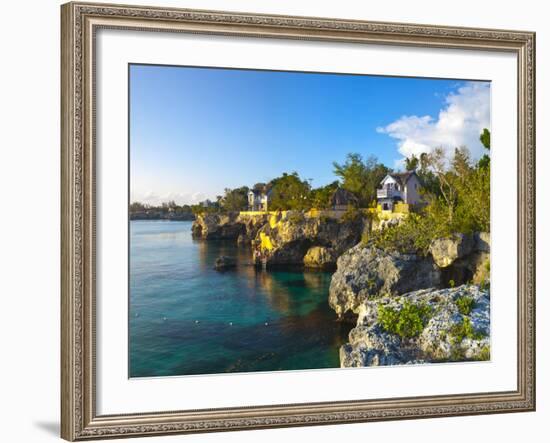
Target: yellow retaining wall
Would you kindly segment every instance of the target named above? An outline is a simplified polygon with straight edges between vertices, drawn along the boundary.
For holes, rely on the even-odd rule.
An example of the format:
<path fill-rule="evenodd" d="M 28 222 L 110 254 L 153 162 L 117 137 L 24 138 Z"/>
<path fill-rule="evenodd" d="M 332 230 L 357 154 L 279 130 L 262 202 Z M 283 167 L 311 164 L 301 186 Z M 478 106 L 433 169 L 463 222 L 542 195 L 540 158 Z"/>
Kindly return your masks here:
<path fill-rule="evenodd" d="M 395 204 L 394 205 L 394 212 L 399 213 L 408 213 L 410 212 L 409 208 L 409 204 L 403 203 L 397 203 Z"/>
<path fill-rule="evenodd" d="M 268 214 L 273 215 L 277 213 L 277 211 L 240 211 L 239 214 L 241 216 L 252 216 L 263 215 Z"/>
<path fill-rule="evenodd" d="M 358 209 L 366 213 L 377 214 L 387 218 L 392 213 L 406 214 L 410 213 L 410 205 L 405 203 L 395 203 L 393 211 L 383 210 L 380 204 L 375 208 L 371 207 Z M 273 227 L 275 226 L 277 217 L 285 218 L 288 211 L 240 211 L 240 216 L 251 216 L 270 215 L 270 223 Z M 307 217 L 318 217 L 322 216 L 332 218 L 339 219 L 344 215 L 346 211 L 324 210 L 313 208 L 303 213 Z"/>

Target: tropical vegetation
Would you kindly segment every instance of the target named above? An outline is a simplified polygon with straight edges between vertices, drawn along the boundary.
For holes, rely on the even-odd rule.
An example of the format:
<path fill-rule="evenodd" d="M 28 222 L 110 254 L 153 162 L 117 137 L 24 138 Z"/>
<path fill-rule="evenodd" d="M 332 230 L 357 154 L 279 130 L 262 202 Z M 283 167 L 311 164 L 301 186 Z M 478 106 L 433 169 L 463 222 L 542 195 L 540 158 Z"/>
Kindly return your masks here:
<path fill-rule="evenodd" d="M 484 129 L 478 138 L 487 151 L 478 161 L 473 161 L 470 152 L 466 146 L 456 147 L 450 159 L 443 148 L 437 147 L 430 152 L 406 158 L 404 164 L 406 170 L 416 172 L 422 184 L 422 203 L 397 225 L 373 232 L 362 241 L 385 249 L 403 252 L 418 252 L 426 254 L 432 239 L 447 236 L 457 232 L 466 233 L 490 230 L 490 155 L 491 135 L 489 129 Z M 284 173 L 268 182 L 255 184 L 251 189 L 262 192 L 269 192 L 269 210 L 293 210 L 326 209 L 330 207 L 333 194 L 338 188 L 342 188 L 355 196 L 356 202 L 348 208 L 349 216 L 358 216 L 360 208 L 376 208 L 376 189 L 383 178 L 393 171 L 372 156 L 365 159 L 358 153 L 349 153 L 343 163 L 333 162 L 333 172 L 339 179 L 325 186 L 313 188 L 310 180 L 304 179 L 296 172 Z M 217 196 L 215 201 L 207 200 L 195 205 L 177 205 L 173 200 L 158 207 L 150 206 L 135 202 L 130 205 L 130 212 L 157 211 L 167 211 L 179 213 L 228 212 L 247 210 L 249 186 L 242 186 L 235 188 L 226 188 L 223 195 Z M 363 211 L 376 219 L 376 211 Z"/>

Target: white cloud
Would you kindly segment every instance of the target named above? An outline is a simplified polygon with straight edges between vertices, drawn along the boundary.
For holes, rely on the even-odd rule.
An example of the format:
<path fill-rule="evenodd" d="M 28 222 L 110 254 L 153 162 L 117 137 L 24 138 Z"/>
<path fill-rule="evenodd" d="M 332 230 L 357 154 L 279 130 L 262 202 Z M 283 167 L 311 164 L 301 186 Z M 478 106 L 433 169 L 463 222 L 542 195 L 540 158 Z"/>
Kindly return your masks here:
<path fill-rule="evenodd" d="M 429 116 L 404 116 L 384 127 L 377 128 L 377 132 L 384 133 L 398 140 L 397 145 L 399 153 L 405 157 L 409 157 L 413 154 L 417 156 L 424 152 L 429 152 L 437 147 L 442 147 L 450 153 L 457 147 L 466 146 L 470 151 L 474 159 L 480 158 L 484 153 L 484 149 L 478 138 L 484 127 L 490 129 L 490 83 L 469 82 L 454 92 L 447 95 L 445 99 L 445 107 L 440 110 L 437 120 Z M 401 164 L 403 159 L 396 160 L 396 165 Z"/>

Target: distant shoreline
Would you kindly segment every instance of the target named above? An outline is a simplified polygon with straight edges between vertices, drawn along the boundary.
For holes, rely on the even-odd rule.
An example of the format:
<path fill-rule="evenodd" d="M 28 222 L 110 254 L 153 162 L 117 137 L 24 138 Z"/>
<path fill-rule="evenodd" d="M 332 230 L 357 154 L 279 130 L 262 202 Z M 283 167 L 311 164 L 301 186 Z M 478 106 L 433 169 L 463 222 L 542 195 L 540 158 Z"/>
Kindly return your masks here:
<path fill-rule="evenodd" d="M 157 213 L 153 214 L 138 213 L 138 214 L 134 213 L 130 213 L 129 218 L 130 221 L 143 220 L 147 221 L 148 220 L 156 220 L 179 221 L 194 221 L 196 217 L 192 214 L 161 214 Z"/>

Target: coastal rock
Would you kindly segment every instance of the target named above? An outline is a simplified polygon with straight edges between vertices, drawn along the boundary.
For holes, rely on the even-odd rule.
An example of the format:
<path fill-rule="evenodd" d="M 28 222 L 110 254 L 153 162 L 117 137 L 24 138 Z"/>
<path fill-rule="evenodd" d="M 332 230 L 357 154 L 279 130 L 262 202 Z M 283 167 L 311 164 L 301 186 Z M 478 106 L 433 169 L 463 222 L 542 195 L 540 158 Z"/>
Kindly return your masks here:
<path fill-rule="evenodd" d="M 454 261 L 463 257 L 471 253 L 474 247 L 474 236 L 467 234 L 458 233 L 449 237 L 432 240 L 429 250 L 435 262 L 441 269 L 452 265 Z"/>
<path fill-rule="evenodd" d="M 475 245 L 475 249 L 480 252 L 483 252 L 490 253 L 490 246 L 491 242 L 490 237 L 490 233 L 486 232 L 476 232 L 474 235 Z"/>
<path fill-rule="evenodd" d="M 441 268 L 442 274 L 442 286 L 445 287 L 458 285 L 470 282 L 477 284 L 488 284 L 490 279 L 490 234 L 485 232 L 477 232 L 470 236 L 464 236 L 464 234 L 456 234 L 450 239 L 440 239 L 433 242 L 431 252 L 437 254 L 433 256 L 437 264 L 446 264 Z M 447 255 L 440 251 L 446 248 L 441 245 L 446 245 L 451 252 Z M 457 248 L 459 251 L 458 255 L 456 252 Z"/>
<path fill-rule="evenodd" d="M 325 269 L 333 267 L 336 265 L 336 258 L 334 253 L 331 249 L 321 246 L 314 246 L 309 249 L 306 254 L 303 260 L 304 266 L 310 268 L 314 268 Z"/>
<path fill-rule="evenodd" d="M 398 296 L 384 296 L 375 300 L 366 299 L 358 308 L 359 314 L 356 327 L 350 331 L 349 342 L 340 348 L 340 359 L 341 367 L 356 367 L 450 361 L 483 360 L 489 359 L 490 349 L 490 296 L 488 290 L 481 290 L 477 285 L 465 285 L 455 288 L 432 290 L 420 290 Z M 402 336 L 395 332 L 386 330 L 385 325 L 380 318 L 380 313 L 383 308 L 398 313 L 395 322 L 407 321 L 400 317 L 406 308 L 409 314 L 416 308 L 425 313 L 425 317 L 418 317 L 421 322 L 420 330 L 413 336 Z"/>
<path fill-rule="evenodd" d="M 359 244 L 340 256 L 337 262 L 337 270 L 332 277 L 329 294 L 329 304 L 336 312 L 340 318 L 349 311 L 357 313 L 359 306 L 367 299 L 388 294 L 401 294 L 420 289 L 438 287 L 440 283 L 440 271 L 435 265 L 431 257 L 425 257 L 415 254 L 402 254 L 395 252 L 386 252 L 371 246 L 365 247 Z"/>
<path fill-rule="evenodd" d="M 241 246 L 245 245 L 251 242 L 250 241 L 250 240 L 246 234 L 240 234 L 237 239 L 237 244 Z"/>
<path fill-rule="evenodd" d="M 241 234 L 245 233 L 245 225 L 239 217 L 239 213 L 233 212 L 235 213 L 224 213 L 202 214 L 198 214 L 192 226 L 192 236 L 195 238 L 207 240 L 216 239 L 237 239 Z"/>
<path fill-rule="evenodd" d="M 234 268 L 237 266 L 237 262 L 235 258 L 226 256 L 220 256 L 215 260 L 214 269 L 219 270 L 225 270 L 229 269 Z"/>
<path fill-rule="evenodd" d="M 372 228 L 373 231 L 379 230 L 383 230 L 394 227 L 399 226 L 406 218 L 406 214 L 399 213 L 395 213 L 392 218 L 386 219 L 382 219 L 376 218 L 373 223 Z"/>
<path fill-rule="evenodd" d="M 256 238 L 258 232 L 262 227 L 268 223 L 269 219 L 269 214 L 256 214 L 250 215 L 241 213 L 238 218 L 238 221 L 244 225 L 244 232 L 242 235 L 241 244 L 248 244 Z"/>
<path fill-rule="evenodd" d="M 490 254 L 486 252 L 478 252 L 472 257 L 471 264 L 473 275 L 472 281 L 476 284 L 488 284 L 490 281 Z"/>
<path fill-rule="evenodd" d="M 258 231 L 255 242 L 261 250 L 263 258 L 268 266 L 279 265 L 303 265 L 305 256 L 311 248 L 318 246 L 324 248 L 336 257 L 359 242 L 364 221 L 360 218 L 352 220 L 338 220 L 334 218 L 313 216 L 308 216 L 300 211 L 287 211 L 274 216 Z"/>
<path fill-rule="evenodd" d="M 449 272 L 445 272 L 446 277 L 452 277 L 453 281 L 461 284 L 470 281 L 476 284 L 488 283 L 490 276 L 490 254 L 486 252 L 475 251 L 469 255 L 456 261 L 452 266 L 448 268 Z"/>

